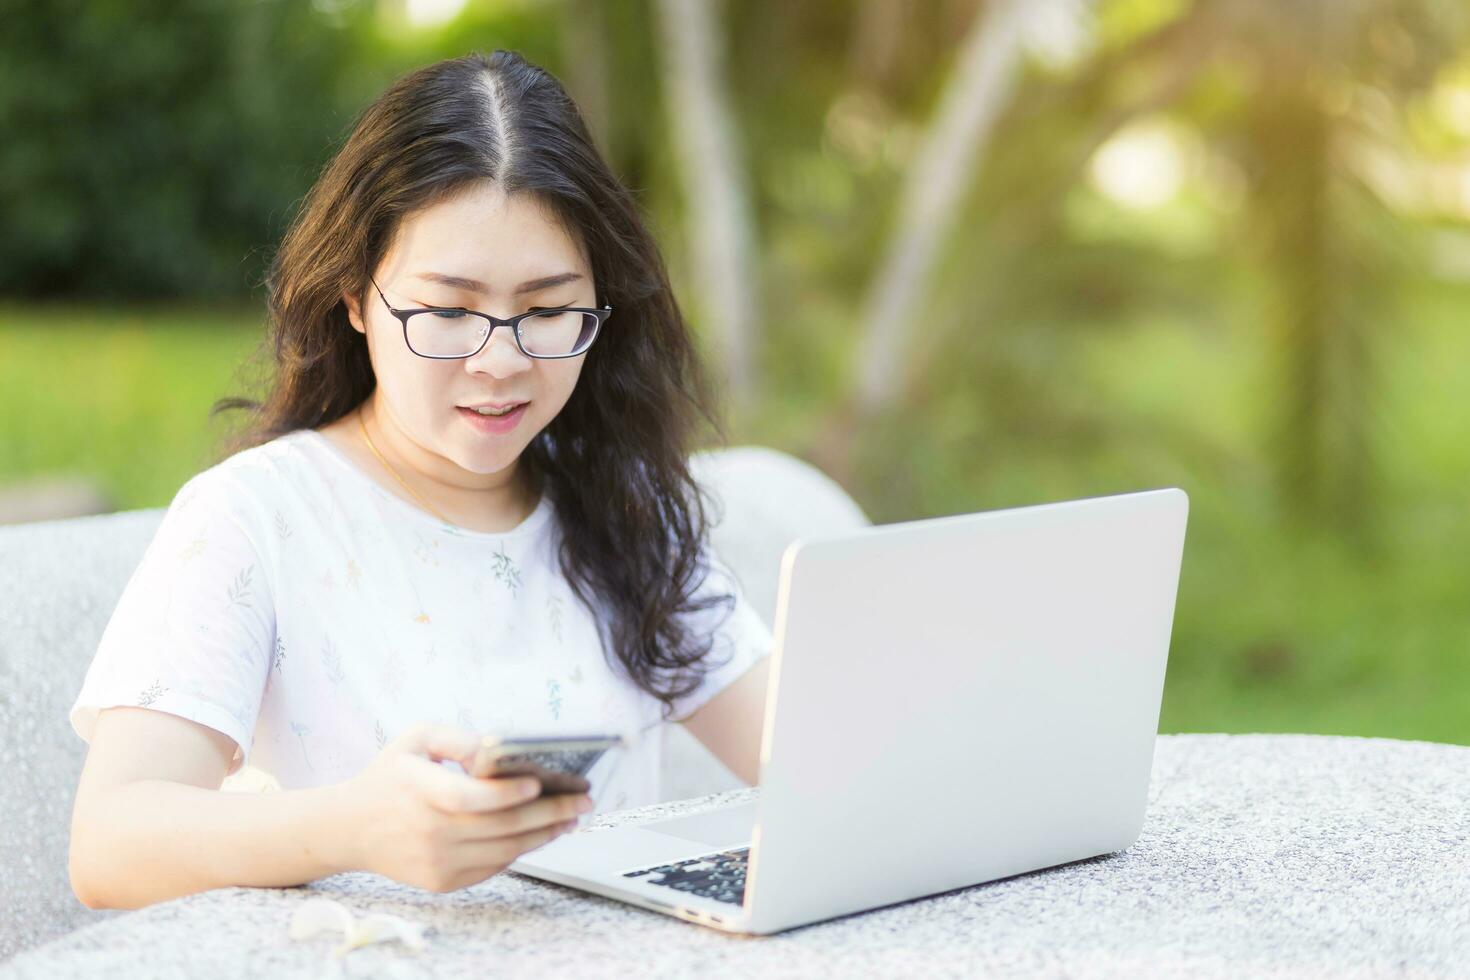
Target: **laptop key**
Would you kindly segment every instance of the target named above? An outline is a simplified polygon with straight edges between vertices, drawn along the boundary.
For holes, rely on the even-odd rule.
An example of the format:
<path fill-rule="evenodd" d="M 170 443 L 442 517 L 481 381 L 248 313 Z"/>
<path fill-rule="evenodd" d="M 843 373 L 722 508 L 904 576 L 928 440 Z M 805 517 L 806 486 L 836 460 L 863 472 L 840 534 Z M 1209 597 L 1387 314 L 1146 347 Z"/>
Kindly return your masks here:
<path fill-rule="evenodd" d="M 667 864 L 626 872 L 622 876 L 631 878 L 644 877 L 648 884 L 671 888 L 693 895 L 736 905 L 743 905 L 749 847 L 689 858 Z"/>

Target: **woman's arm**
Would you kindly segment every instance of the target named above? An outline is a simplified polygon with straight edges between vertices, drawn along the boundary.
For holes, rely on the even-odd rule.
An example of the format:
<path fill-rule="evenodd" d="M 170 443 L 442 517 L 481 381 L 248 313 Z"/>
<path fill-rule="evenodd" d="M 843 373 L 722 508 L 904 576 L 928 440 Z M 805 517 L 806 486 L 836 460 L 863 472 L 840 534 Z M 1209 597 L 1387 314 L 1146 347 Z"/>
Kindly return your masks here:
<path fill-rule="evenodd" d="M 759 755 L 764 722 L 770 656 L 765 656 L 681 723 L 712 753 L 738 777 L 749 785 L 755 785 L 759 779 L 760 762 Z"/>
<path fill-rule="evenodd" d="M 218 790 L 235 748 L 229 737 L 165 711 L 110 707 L 98 717 L 72 820 L 71 881 L 78 898 L 92 908 L 135 908 L 221 886 L 290 887 L 341 871 L 363 870 L 438 893 L 472 886 L 508 868 L 518 857 L 575 828 L 577 816 L 593 809 L 586 793 L 542 794 L 538 780 L 519 778 L 476 779 L 463 772 L 481 741 L 480 733 L 450 726 L 415 724 L 388 743 L 362 771 L 343 782 L 309 789 L 261 793 Z M 459 762 L 459 772 L 439 763 Z"/>
<path fill-rule="evenodd" d="M 219 790 L 236 747 L 233 741 L 215 730 L 178 716 L 146 708 L 118 707 L 99 712 L 78 789 L 72 817 L 69 868 L 73 890 L 87 907 L 131 909 L 172 898 L 229 885 L 273 887 L 297 885 L 350 868 L 352 857 L 342 851 L 346 843 L 339 817 L 337 786 L 267 793 L 230 793 Z"/>

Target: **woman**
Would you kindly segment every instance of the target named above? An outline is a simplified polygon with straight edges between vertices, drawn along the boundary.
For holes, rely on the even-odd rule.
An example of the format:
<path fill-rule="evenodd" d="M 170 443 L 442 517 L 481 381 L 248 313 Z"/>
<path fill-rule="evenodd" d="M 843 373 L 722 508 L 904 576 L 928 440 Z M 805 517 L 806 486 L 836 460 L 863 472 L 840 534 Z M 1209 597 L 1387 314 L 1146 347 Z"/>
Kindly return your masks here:
<path fill-rule="evenodd" d="M 71 879 L 78 896 L 91 907 L 129 908 L 218 886 L 291 886 L 342 870 L 365 869 L 438 892 L 474 885 L 575 824 L 578 813 L 656 800 L 657 740 L 635 738 L 667 720 L 682 721 L 739 776 L 754 783 L 770 634 L 707 548 L 705 504 L 686 467 L 700 417 L 714 423 L 706 381 L 654 244 L 631 198 L 599 157 L 575 106 L 554 78 L 510 52 L 439 62 L 403 77 L 369 107 L 309 194 L 275 257 L 269 280 L 273 381 L 261 402 L 241 402 L 252 420 L 239 451 L 183 486 L 113 614 L 70 716 L 89 748 L 72 818 Z M 464 771 L 483 733 L 632 734 L 640 752 L 607 754 L 589 776 L 591 793 L 540 797 L 534 781 L 471 778 Z M 280 792 L 220 792 L 221 783 L 248 761 L 275 779 Z"/>

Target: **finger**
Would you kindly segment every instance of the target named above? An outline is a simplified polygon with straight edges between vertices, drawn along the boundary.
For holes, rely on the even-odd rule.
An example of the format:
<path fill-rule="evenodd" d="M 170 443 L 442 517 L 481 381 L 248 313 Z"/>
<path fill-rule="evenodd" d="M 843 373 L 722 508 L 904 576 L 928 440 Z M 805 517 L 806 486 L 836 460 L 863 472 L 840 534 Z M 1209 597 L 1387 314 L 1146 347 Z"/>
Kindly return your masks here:
<path fill-rule="evenodd" d="M 462 842 L 481 841 L 509 837 L 569 821 L 575 821 L 581 814 L 577 809 L 578 800 L 587 798 L 569 795 L 544 798 L 491 813 L 457 815 L 451 822 L 453 838 Z"/>
<path fill-rule="evenodd" d="M 591 785 L 587 778 L 571 773 L 565 773 L 539 767 L 532 768 L 521 768 L 500 772 L 494 771 L 480 772 L 473 768 L 468 770 L 468 774 L 485 778 L 513 778 L 531 776 L 538 779 L 543 787 L 543 792 L 548 795 L 564 793 L 584 793 L 590 791 Z"/>
<path fill-rule="evenodd" d="M 480 813 L 500 810 L 533 800 L 540 792 L 540 785 L 535 779 L 515 779 L 493 780 L 477 779 L 421 758 L 409 757 L 421 792 L 431 805 L 445 813 L 454 814 Z"/>
<path fill-rule="evenodd" d="M 473 758 L 481 740 L 478 733 L 459 727 L 435 724 L 421 724 L 415 726 L 405 733 L 398 744 L 404 750 L 426 756 L 435 761 L 452 760 L 460 763 L 467 772 L 473 763 Z"/>
<path fill-rule="evenodd" d="M 494 840 L 469 842 L 464 844 L 457 856 L 462 859 L 466 867 L 487 868 L 509 863 L 526 853 L 544 845 L 564 833 L 574 829 L 575 822 L 557 824 Z"/>

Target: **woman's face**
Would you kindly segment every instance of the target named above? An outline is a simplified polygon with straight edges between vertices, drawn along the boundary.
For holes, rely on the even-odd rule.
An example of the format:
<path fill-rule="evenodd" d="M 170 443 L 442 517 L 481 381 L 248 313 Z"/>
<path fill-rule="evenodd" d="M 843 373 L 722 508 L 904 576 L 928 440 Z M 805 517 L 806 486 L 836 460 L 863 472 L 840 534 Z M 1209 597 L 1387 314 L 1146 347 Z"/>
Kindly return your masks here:
<path fill-rule="evenodd" d="M 549 424 L 567 402 L 580 374 L 584 358 L 534 359 L 521 354 L 509 327 L 496 327 L 481 352 L 465 359 L 437 360 L 417 356 L 406 345 L 401 324 L 370 285 L 366 309 L 354 297 L 344 296 L 352 326 L 365 334 L 377 383 L 374 406 L 378 424 L 413 465 L 449 482 L 475 487 L 513 464 L 533 437 Z M 506 195 L 497 184 L 486 182 L 405 218 L 373 277 L 390 305 L 398 309 L 428 306 L 459 307 L 507 318 L 535 307 L 595 306 L 595 288 L 587 255 L 547 210 L 528 194 Z M 510 431 L 494 431 L 473 407 L 527 402 Z"/>

